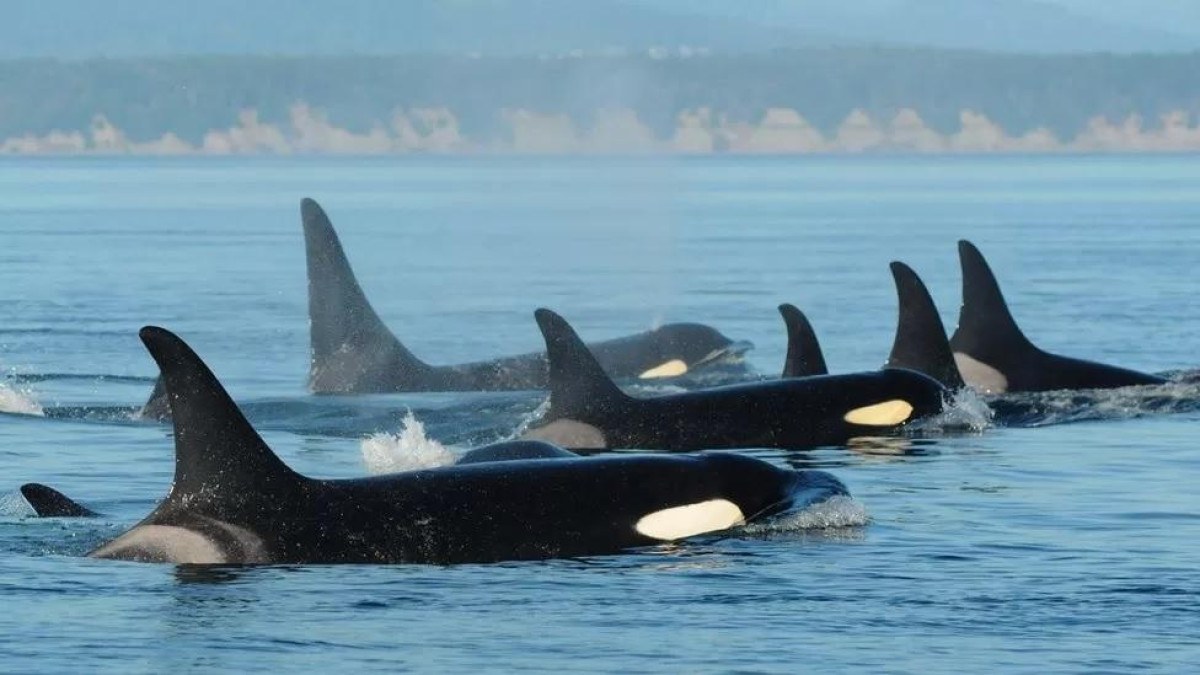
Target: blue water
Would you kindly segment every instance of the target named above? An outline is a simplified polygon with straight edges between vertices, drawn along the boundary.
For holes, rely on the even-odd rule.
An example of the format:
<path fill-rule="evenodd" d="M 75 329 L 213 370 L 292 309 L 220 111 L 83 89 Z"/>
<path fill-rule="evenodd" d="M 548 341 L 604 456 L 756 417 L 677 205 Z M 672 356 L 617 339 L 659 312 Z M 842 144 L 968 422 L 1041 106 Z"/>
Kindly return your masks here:
<path fill-rule="evenodd" d="M 826 531 L 788 527 L 603 558 L 483 566 L 281 567 L 213 571 L 84 559 L 81 554 L 144 516 L 167 490 L 173 466 L 168 429 L 127 418 L 148 392 L 156 371 L 135 336 L 140 325 L 158 324 L 179 332 L 204 356 L 285 460 L 306 474 L 365 475 L 362 439 L 374 432 L 399 432 L 410 409 L 433 440 L 461 448 L 511 434 L 545 399 L 537 393 L 314 398 L 306 395 L 307 323 L 299 198 L 314 196 L 328 209 L 374 307 L 415 353 L 438 364 L 539 349 L 531 310 L 544 304 L 563 313 L 588 340 L 619 336 L 670 320 L 703 321 L 757 346 L 748 359 L 764 375 L 779 371 L 786 345 L 775 305 L 792 301 L 808 312 L 835 372 L 876 368 L 888 352 L 897 311 L 887 262 L 901 258 L 922 273 L 951 328 L 959 299 L 955 240 L 969 237 L 988 255 L 1022 326 L 1044 348 L 1149 371 L 1199 368 L 1196 266 L 1200 259 L 1200 163 L 1194 158 L 895 158 L 840 159 L 552 160 L 0 160 L 0 426 L 0 670 L 17 672 L 265 669 L 710 672 L 741 671 L 961 672 L 970 668 L 1019 672 L 1189 672 L 1200 657 L 1200 451 L 1196 448 L 1200 390 L 1174 384 L 1152 396 L 1048 397 L 1025 422 L 917 439 L 904 448 L 825 448 L 805 453 L 746 451 L 772 461 L 830 469 L 872 515 L 869 524 Z M 99 520 L 32 520 L 15 492 L 27 480 L 53 484 L 105 514 Z"/>

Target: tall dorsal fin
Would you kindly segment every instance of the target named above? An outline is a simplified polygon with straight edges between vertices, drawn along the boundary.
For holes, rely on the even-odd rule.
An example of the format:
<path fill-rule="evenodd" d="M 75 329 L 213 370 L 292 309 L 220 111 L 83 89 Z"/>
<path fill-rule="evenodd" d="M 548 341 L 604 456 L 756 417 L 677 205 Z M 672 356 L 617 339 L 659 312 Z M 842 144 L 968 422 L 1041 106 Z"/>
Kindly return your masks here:
<path fill-rule="evenodd" d="M 926 286 L 915 272 L 903 262 L 892 262 L 890 266 L 897 290 L 899 307 L 897 328 L 893 346 L 886 365 L 890 368 L 905 368 L 923 373 L 937 380 L 950 389 L 962 388 L 965 384 L 955 362 L 940 316 Z"/>
<path fill-rule="evenodd" d="M 778 308 L 787 328 L 788 342 L 784 368 L 782 374 L 783 378 L 812 376 L 828 374 L 827 366 L 819 342 L 811 325 L 804 313 L 792 304 L 783 303 Z"/>
<path fill-rule="evenodd" d="M 175 475 L 171 495 L 172 499 L 217 499 L 224 496 L 240 496 L 262 493 L 272 486 L 303 480 L 276 456 L 250 424 L 208 367 L 184 341 L 165 329 L 149 326 L 141 329 L 139 336 L 160 368 L 171 410 L 176 453 Z"/>
<path fill-rule="evenodd" d="M 316 392 L 356 391 L 362 377 L 387 369 L 398 370 L 401 374 L 429 371 L 430 367 L 412 354 L 389 330 L 368 301 L 357 280 L 329 218 L 316 201 L 305 197 L 300 203 L 306 250 L 311 349 L 310 386 Z"/>
<path fill-rule="evenodd" d="M 967 354 L 993 364 L 997 363 L 996 358 L 1036 349 L 1020 330 L 1012 316 L 993 273 L 980 251 L 970 241 L 960 240 L 958 244 L 962 273 L 962 301 L 957 328 L 950 341 L 953 351 Z"/>
<path fill-rule="evenodd" d="M 72 500 L 60 492 L 46 485 L 35 483 L 29 483 L 21 486 L 20 491 L 22 495 L 31 506 L 39 517 L 94 517 L 98 514 Z"/>
<path fill-rule="evenodd" d="M 550 409 L 546 416 L 547 420 L 570 417 L 590 411 L 603 409 L 608 405 L 628 398 L 610 378 L 571 326 L 559 315 L 548 309 L 540 308 L 535 311 L 535 317 L 546 343 L 549 375 Z"/>

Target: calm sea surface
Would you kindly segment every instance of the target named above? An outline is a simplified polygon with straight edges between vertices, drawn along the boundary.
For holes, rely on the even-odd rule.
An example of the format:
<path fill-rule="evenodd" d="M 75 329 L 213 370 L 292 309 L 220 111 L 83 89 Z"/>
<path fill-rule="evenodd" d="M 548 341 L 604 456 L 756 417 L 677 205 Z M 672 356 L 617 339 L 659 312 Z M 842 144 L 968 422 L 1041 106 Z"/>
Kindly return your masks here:
<path fill-rule="evenodd" d="M 541 348 L 531 310 L 544 305 L 560 311 L 588 340 L 616 337 L 666 321 L 702 321 L 756 345 L 748 360 L 763 375 L 779 371 L 786 343 L 776 304 L 793 301 L 810 315 L 834 372 L 877 368 L 890 347 L 897 309 L 887 262 L 904 259 L 923 275 L 951 328 L 959 300 L 956 239 L 970 238 L 987 254 L 1026 333 L 1046 349 L 1154 372 L 1200 368 L 1200 162 L 1195 158 L 894 158 L 879 159 L 515 160 L 0 160 L 0 626 L 0 672 L 153 672 L 209 669 L 713 672 L 733 671 L 1012 672 L 1191 672 L 1200 659 L 1200 389 L 1175 384 L 1152 396 L 1047 397 L 1036 419 L 920 439 L 893 451 L 831 448 L 802 453 L 746 451 L 770 460 L 827 469 L 842 478 L 871 517 L 865 525 L 826 531 L 784 528 L 611 557 L 483 566 L 315 566 L 212 570 L 88 560 L 80 555 L 144 516 L 167 490 L 174 462 L 168 428 L 128 418 L 148 392 L 156 370 L 135 336 L 142 324 L 158 324 L 178 332 L 203 355 L 285 460 L 306 474 L 364 476 L 363 439 L 374 432 L 400 432 L 410 410 L 431 440 L 396 441 L 396 453 L 419 451 L 436 441 L 459 448 L 504 437 L 526 420 L 546 396 L 537 392 L 317 398 L 306 395 L 307 317 L 298 199 L 311 195 L 327 208 L 374 307 L 413 351 L 432 363 L 453 363 Z M 48 482 L 105 514 L 97 520 L 33 519 L 15 490 L 26 481 Z"/>

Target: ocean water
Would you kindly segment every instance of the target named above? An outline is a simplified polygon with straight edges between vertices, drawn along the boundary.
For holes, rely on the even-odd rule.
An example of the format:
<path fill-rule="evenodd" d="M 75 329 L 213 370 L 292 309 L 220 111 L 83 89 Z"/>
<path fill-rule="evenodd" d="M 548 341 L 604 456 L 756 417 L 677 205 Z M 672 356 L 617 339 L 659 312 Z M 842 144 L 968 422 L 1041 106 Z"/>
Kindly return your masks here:
<path fill-rule="evenodd" d="M 88 560 L 81 554 L 145 516 L 169 486 L 173 462 L 169 429 L 129 418 L 148 393 L 156 370 L 135 336 L 139 326 L 155 323 L 180 333 L 205 358 L 284 460 L 308 475 L 351 476 L 446 461 L 447 453 L 513 434 L 546 400 L 540 392 L 319 397 L 306 395 L 307 317 L 298 199 L 310 195 L 327 207 L 373 306 L 414 352 L 433 363 L 452 363 L 541 348 L 531 310 L 544 305 L 563 313 L 588 340 L 615 337 L 668 321 L 702 321 L 756 345 L 747 359 L 764 376 L 780 370 L 786 344 L 776 304 L 793 301 L 810 315 L 834 372 L 877 368 L 890 347 L 897 309 L 887 262 L 902 259 L 923 275 L 951 328 L 959 299 L 956 239 L 971 238 L 988 257 L 1026 334 L 1046 349 L 1149 371 L 1199 368 L 1200 163 L 1193 157 L 1131 157 L 635 159 L 161 159 L 0 160 L 0 607 L 0 670 L 15 672 L 142 672 L 265 669 L 701 672 L 867 671 L 872 672 L 1187 672 L 1200 660 L 1200 391 L 1194 383 L 1096 396 L 1056 395 L 1019 400 L 1025 413 L 989 423 L 965 405 L 974 428 L 932 431 L 907 441 L 792 452 L 745 450 L 770 461 L 831 470 L 849 486 L 855 501 L 826 516 L 839 528 L 813 528 L 816 518 L 628 554 L 576 560 L 464 566 L 280 566 L 210 569 Z M 96 520 L 34 519 L 15 490 L 29 480 L 52 484 L 104 514 Z"/>

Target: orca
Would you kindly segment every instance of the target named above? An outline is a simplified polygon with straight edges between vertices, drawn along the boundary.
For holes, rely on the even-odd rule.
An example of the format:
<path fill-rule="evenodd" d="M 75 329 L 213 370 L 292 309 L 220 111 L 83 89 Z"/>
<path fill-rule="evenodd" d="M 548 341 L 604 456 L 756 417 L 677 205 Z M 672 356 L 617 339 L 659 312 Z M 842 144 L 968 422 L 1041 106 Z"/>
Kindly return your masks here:
<path fill-rule="evenodd" d="M 785 363 L 781 377 L 786 378 L 825 375 L 829 373 L 819 342 L 809 321 L 803 312 L 791 304 L 784 303 L 777 307 L 786 325 L 788 339 Z"/>
<path fill-rule="evenodd" d="M 958 368 L 967 384 L 986 393 L 1031 392 L 1070 389 L 1097 389 L 1166 383 L 1164 378 L 1113 366 L 1053 354 L 1039 349 L 1024 335 L 1012 316 L 993 273 L 980 251 L 970 241 L 960 240 L 958 244 L 962 273 L 962 301 L 957 328 L 950 341 Z"/>
<path fill-rule="evenodd" d="M 26 483 L 19 488 L 22 495 L 34 510 L 38 517 L 94 517 L 99 514 L 84 506 L 79 504 L 55 489 L 39 483 Z"/>
<path fill-rule="evenodd" d="M 494 443 L 467 451 L 454 464 L 459 465 L 478 463 L 535 459 L 564 458 L 579 458 L 579 455 L 545 442 L 519 440 Z M 98 513 L 80 504 L 54 488 L 40 483 L 26 483 L 19 488 L 21 494 L 34 510 L 37 517 L 97 517 Z"/>
<path fill-rule="evenodd" d="M 546 442 L 527 440 L 516 440 L 496 443 L 469 450 L 456 460 L 456 465 L 490 462 L 532 459 L 579 458 L 578 454 Z"/>
<path fill-rule="evenodd" d="M 898 431 L 908 423 L 942 412 L 947 391 L 937 381 L 911 370 L 889 369 L 875 372 L 773 380 L 711 388 L 644 399 L 628 396 L 609 378 L 568 323 L 549 309 L 540 309 L 534 314 L 545 339 L 550 362 L 550 396 L 548 412 L 524 437 L 552 442 L 572 449 L 591 450 L 619 448 L 676 451 L 754 447 L 804 448 L 843 443 L 857 436 L 879 436 Z"/>
<path fill-rule="evenodd" d="M 458 465 L 478 463 L 535 459 L 564 458 L 579 458 L 579 455 L 545 442 L 519 440 L 494 443 L 467 451 L 454 463 Z M 26 483 L 19 488 L 22 495 L 34 510 L 37 517 L 95 517 L 99 514 L 49 486 L 37 483 Z"/>
<path fill-rule="evenodd" d="M 185 564 L 422 563 L 449 564 L 609 554 L 729 529 L 847 493 L 845 486 L 827 472 L 788 470 L 748 456 L 726 453 L 687 456 L 615 455 L 593 458 L 518 459 L 484 462 L 365 478 L 328 480 L 307 477 L 290 469 L 262 440 L 203 361 L 177 336 L 161 328 L 145 327 L 139 335 L 162 372 L 174 430 L 175 474 L 169 495 L 143 521 L 88 554 L 94 558 Z"/>
<path fill-rule="evenodd" d="M 905 368 L 923 373 L 937 380 L 951 391 L 964 388 L 965 383 L 959 371 L 943 324 L 935 304 L 925 284 L 910 266 L 895 260 L 890 265 L 898 296 L 898 317 L 897 328 L 892 348 L 885 367 L 892 368 Z"/>
<path fill-rule="evenodd" d="M 383 393 L 437 391 L 483 391 L 545 389 L 548 380 L 545 353 L 531 353 L 460 365 L 434 366 L 419 359 L 399 341 L 373 309 L 354 274 L 329 217 L 314 199 L 305 198 L 300 202 L 307 260 L 311 353 L 309 387 L 314 393 Z M 734 342 L 709 325 L 673 322 L 650 331 L 592 344 L 601 365 L 616 379 L 656 379 L 680 376 L 712 365 L 736 363 L 751 346 L 748 342 Z"/>

